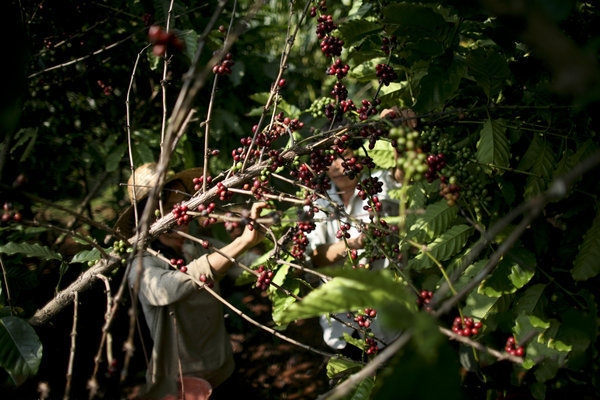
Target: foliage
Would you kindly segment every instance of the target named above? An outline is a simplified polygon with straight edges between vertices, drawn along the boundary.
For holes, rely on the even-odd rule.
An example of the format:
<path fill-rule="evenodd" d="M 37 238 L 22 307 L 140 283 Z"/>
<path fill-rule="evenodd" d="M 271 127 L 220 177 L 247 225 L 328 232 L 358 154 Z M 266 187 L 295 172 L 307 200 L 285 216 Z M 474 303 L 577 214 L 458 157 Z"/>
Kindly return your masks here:
<path fill-rule="evenodd" d="M 600 277 L 597 260 L 600 247 L 599 181 L 593 177 L 599 161 L 596 110 L 600 96 L 596 59 L 600 42 L 592 32 L 600 19 L 598 4 L 584 1 L 532 1 L 518 11 L 501 8 L 500 2 L 359 1 L 298 2 L 227 2 L 213 23 L 218 4 L 189 5 L 179 1 L 150 1 L 126 1 L 41 3 L 24 1 L 7 6 L 16 23 L 14 57 L 14 90 L 2 105 L 1 120 L 4 136 L 0 158 L 4 212 L 0 234 L 0 260 L 2 265 L 0 363 L 6 372 L 8 390 L 36 378 L 42 357 L 43 334 L 35 334 L 37 312 L 86 271 L 127 256 L 123 240 L 110 229 L 127 200 L 124 186 L 132 166 L 164 157 L 175 170 L 204 164 L 214 183 L 189 200 L 191 204 L 218 202 L 217 214 L 223 216 L 248 199 L 265 198 L 276 210 L 271 231 L 279 246 L 266 239 L 266 254 L 259 262 L 276 272 L 268 292 L 279 329 L 297 319 L 350 310 L 359 316 L 365 307 L 374 307 L 387 326 L 410 336 L 405 345 L 389 355 L 384 346 L 371 356 L 364 341 L 346 338 L 364 352 L 365 363 L 331 357 L 327 371 L 338 384 L 329 395 L 351 398 L 390 398 L 390 393 L 408 393 L 421 398 L 497 397 L 521 394 L 535 398 L 556 398 L 575 393 L 591 398 L 600 397 L 597 287 Z M 374 217 L 370 226 L 360 226 L 369 239 L 363 259 L 388 258 L 390 265 L 385 271 L 366 271 L 350 253 L 343 268 L 321 270 L 331 280 L 315 289 L 292 265 L 305 264 L 303 223 L 323 216 L 308 206 L 323 192 L 324 166 L 331 146 L 344 146 L 343 135 L 364 139 L 362 154 L 374 163 L 361 172 L 399 168 L 405 173 L 402 187 L 389 193 L 399 204 L 398 217 Z M 177 123 L 176 104 L 190 81 L 199 84 L 199 92 L 186 98 L 194 111 L 183 135 L 173 148 L 164 145 L 165 127 Z M 186 45 L 182 52 L 168 51 L 166 61 L 148 42 L 148 26 L 168 25 Z M 400 119 L 380 118 L 380 111 L 393 107 L 413 109 L 419 117 L 416 131 Z M 234 57 L 230 75 L 211 74 L 213 59 L 225 45 Z M 483 328 L 466 339 L 450 329 L 455 318 L 473 317 Z M 122 280 L 121 261 L 105 271 L 116 290 Z M 523 348 L 522 357 L 508 355 L 504 346 L 510 336 Z M 229 183 L 236 193 L 219 201 L 216 183 Z M 156 220 L 154 235 L 176 222 L 167 215 Z M 386 366 L 373 377 L 360 375 L 381 358 Z M 338 58 L 349 67 L 346 75 L 330 71 Z M 323 28 L 316 19 L 329 14 L 335 25 Z M 247 269 L 239 282 L 254 282 L 257 276 Z M 439 378 L 435 385 L 421 385 L 432 374 Z M 361 385 L 346 389 L 354 373 Z M 377 65 L 394 68 L 383 77 Z M 429 157 L 442 154 L 444 162 L 435 164 Z M 101 311 L 87 317 L 103 322 Z M 423 307 L 423 292 L 434 297 Z"/>

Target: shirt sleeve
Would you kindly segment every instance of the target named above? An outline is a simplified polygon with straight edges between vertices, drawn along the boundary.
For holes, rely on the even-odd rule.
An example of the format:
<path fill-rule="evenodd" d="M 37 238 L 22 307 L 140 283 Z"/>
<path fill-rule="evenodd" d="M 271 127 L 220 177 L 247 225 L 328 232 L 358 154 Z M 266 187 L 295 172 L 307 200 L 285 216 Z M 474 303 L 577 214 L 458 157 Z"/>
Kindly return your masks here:
<path fill-rule="evenodd" d="M 164 306 L 172 304 L 181 300 L 198 290 L 198 286 L 190 277 L 198 279 L 203 272 L 212 280 L 212 272 L 207 260 L 207 255 L 204 255 L 188 264 L 188 272 L 184 273 L 171 267 L 165 262 L 151 255 L 147 254 L 141 258 L 142 268 L 139 268 L 140 258 L 136 257 L 132 263 L 128 276 L 130 286 L 134 287 L 139 275 L 140 282 L 139 291 L 139 296 L 147 303 L 154 306 Z"/>

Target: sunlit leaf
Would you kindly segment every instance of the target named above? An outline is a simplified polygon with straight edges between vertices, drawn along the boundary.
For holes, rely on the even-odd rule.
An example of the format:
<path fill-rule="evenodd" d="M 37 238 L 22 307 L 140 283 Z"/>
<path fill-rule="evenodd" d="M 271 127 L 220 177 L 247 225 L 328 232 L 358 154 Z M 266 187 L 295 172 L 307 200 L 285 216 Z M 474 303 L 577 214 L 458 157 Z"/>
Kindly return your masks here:
<path fill-rule="evenodd" d="M 458 212 L 458 208 L 449 206 L 446 200 L 443 199 L 426 207 L 424 215 L 418 217 L 416 221 L 411 226 L 408 234 L 409 236 L 414 236 L 417 241 L 431 240 L 447 230 L 449 226 L 455 219 Z"/>
<path fill-rule="evenodd" d="M 533 277 L 535 273 L 535 268 L 536 264 L 533 255 L 524 249 L 518 249 L 511 252 L 501 260 L 493 272 L 491 277 L 486 279 L 479 288 L 480 293 L 484 294 L 491 297 L 498 297 L 502 295 L 515 292 L 529 282 Z"/>
<path fill-rule="evenodd" d="M 89 250 L 85 250 L 81 251 L 74 256 L 70 262 L 71 263 L 86 263 L 90 261 L 95 261 L 100 259 L 101 255 L 100 250 L 96 248 L 93 248 Z"/>
<path fill-rule="evenodd" d="M 456 254 L 462 249 L 471 233 L 472 233 L 473 228 L 467 225 L 455 225 L 438 237 L 432 242 L 426 245 L 426 251 L 421 250 L 417 256 L 409 262 L 409 267 L 417 270 L 431 267 L 435 264 L 427 254 L 427 253 L 436 260 L 441 262 L 447 260 L 452 256 Z"/>
<path fill-rule="evenodd" d="M 376 271 L 367 271 L 358 269 L 332 272 L 339 275 L 311 292 L 300 301 L 292 304 L 281 318 L 281 323 L 287 323 L 299 319 L 308 318 L 331 313 L 336 313 L 368 307 L 380 309 L 393 304 L 400 309 L 414 310 L 415 306 L 414 296 L 407 290 L 405 286 L 395 281 L 388 270 Z"/>

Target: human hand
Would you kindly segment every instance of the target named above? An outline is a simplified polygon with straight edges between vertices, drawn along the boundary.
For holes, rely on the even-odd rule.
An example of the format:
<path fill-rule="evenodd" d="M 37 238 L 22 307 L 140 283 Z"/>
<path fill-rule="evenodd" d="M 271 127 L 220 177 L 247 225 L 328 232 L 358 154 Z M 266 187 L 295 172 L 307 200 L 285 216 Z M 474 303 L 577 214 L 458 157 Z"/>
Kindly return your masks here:
<path fill-rule="evenodd" d="M 380 118 L 388 118 L 390 119 L 403 118 L 402 125 L 415 129 L 418 127 L 418 121 L 416 113 L 410 109 L 404 109 L 400 110 L 395 106 L 388 109 L 384 109 L 380 114 Z"/>
<path fill-rule="evenodd" d="M 266 208 L 268 204 L 265 202 L 255 202 L 252 207 L 249 214 L 249 221 L 245 225 L 245 227 L 242 233 L 238 238 L 246 250 L 247 249 L 252 248 L 261 242 L 265 238 L 264 229 L 260 229 L 258 223 L 256 222 L 262 210 Z"/>
<path fill-rule="evenodd" d="M 350 249 L 363 249 L 366 243 L 366 236 L 364 233 L 360 233 L 358 237 L 347 239 L 347 244 Z"/>

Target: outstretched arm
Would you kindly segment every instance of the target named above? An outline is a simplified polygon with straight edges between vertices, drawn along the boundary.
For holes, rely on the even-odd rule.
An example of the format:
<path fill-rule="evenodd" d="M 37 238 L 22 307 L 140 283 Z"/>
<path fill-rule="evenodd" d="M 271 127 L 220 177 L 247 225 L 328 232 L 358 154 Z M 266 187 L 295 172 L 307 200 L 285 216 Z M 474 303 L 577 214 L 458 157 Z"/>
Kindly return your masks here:
<path fill-rule="evenodd" d="M 340 240 L 332 243 L 328 243 L 317 246 L 311 253 L 311 258 L 312 262 L 315 267 L 322 267 L 331 265 L 336 263 L 347 256 L 347 246 L 350 249 L 360 249 L 364 247 L 365 243 L 365 239 L 364 234 L 360 234 L 358 237 L 345 240 Z"/>
<path fill-rule="evenodd" d="M 242 234 L 234 239 L 233 241 L 221 248 L 219 252 L 213 252 L 208 255 L 208 261 L 215 274 L 224 275 L 232 264 L 231 259 L 235 259 L 248 250 L 260 243 L 264 237 L 264 233 L 256 226 L 251 226 L 247 224 Z M 254 204 L 250 212 L 250 219 L 254 221 L 258 218 L 262 209 L 266 208 L 267 203 L 263 202 L 259 202 Z"/>

